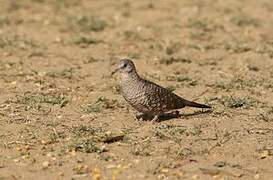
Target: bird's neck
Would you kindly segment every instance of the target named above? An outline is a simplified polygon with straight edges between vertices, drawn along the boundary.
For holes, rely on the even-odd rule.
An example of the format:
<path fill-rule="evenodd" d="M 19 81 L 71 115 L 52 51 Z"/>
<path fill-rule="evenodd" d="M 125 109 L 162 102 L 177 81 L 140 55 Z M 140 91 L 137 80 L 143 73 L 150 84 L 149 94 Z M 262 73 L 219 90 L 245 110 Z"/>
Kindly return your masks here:
<path fill-rule="evenodd" d="M 126 100 L 130 100 L 132 97 L 132 96 L 137 94 L 137 92 L 140 88 L 137 87 L 141 84 L 141 79 L 139 75 L 135 72 L 130 72 L 132 73 L 125 73 L 121 75 L 121 92 L 123 96 Z"/>
<path fill-rule="evenodd" d="M 132 83 L 133 83 L 140 80 L 141 79 L 139 75 L 138 76 L 137 72 L 132 72 L 128 73 L 125 73 L 121 75 L 121 82 L 122 84 L 127 83 L 125 84 Z"/>

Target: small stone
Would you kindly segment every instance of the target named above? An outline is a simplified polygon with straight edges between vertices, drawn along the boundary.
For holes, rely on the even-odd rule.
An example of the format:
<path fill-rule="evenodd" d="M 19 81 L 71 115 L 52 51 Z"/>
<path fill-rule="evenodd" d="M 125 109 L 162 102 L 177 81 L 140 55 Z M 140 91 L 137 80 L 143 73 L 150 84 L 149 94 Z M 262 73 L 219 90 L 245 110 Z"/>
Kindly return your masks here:
<path fill-rule="evenodd" d="M 17 81 L 13 81 L 9 84 L 15 86 L 17 83 Z"/>
<path fill-rule="evenodd" d="M 197 175 L 193 175 L 192 178 L 195 179 L 199 179 L 199 176 Z"/>
<path fill-rule="evenodd" d="M 167 177 L 163 174 L 160 174 L 156 177 L 159 179 L 165 179 Z"/>
<path fill-rule="evenodd" d="M 49 25 L 50 24 L 50 20 L 49 19 L 45 19 L 43 22 L 44 25 Z"/>
<path fill-rule="evenodd" d="M 7 57 L 12 55 L 13 54 L 9 52 L 5 52 L 4 51 L 3 56 Z"/>
<path fill-rule="evenodd" d="M 110 131 L 106 131 L 105 134 L 109 136 L 113 133 Z"/>
<path fill-rule="evenodd" d="M 52 152 L 50 152 L 45 155 L 48 157 L 52 157 L 52 155 L 53 157 Z"/>
<path fill-rule="evenodd" d="M 43 168 L 48 168 L 50 165 L 49 161 L 44 161 L 42 164 Z"/>
<path fill-rule="evenodd" d="M 96 167 L 92 173 L 92 179 L 95 180 L 100 180 L 101 178 L 101 173 L 100 169 L 97 168 Z"/>
<path fill-rule="evenodd" d="M 50 142 L 47 140 L 41 140 L 41 143 L 44 145 L 46 145 Z"/>
<path fill-rule="evenodd" d="M 259 179 L 260 178 L 260 174 L 255 174 L 254 177 L 254 179 Z"/>
<path fill-rule="evenodd" d="M 268 150 L 263 150 L 260 154 L 260 158 L 262 159 L 267 158 L 270 154 Z"/>
<path fill-rule="evenodd" d="M 116 168 L 116 165 L 107 165 L 106 167 L 107 169 L 111 169 Z"/>
<path fill-rule="evenodd" d="M 136 159 L 132 161 L 136 164 L 139 164 L 140 162 L 140 160 L 138 159 Z"/>
<path fill-rule="evenodd" d="M 88 166 L 84 164 L 80 164 L 76 165 L 73 169 L 77 174 L 83 174 L 88 172 Z"/>
<path fill-rule="evenodd" d="M 170 171 L 166 168 L 164 168 L 160 170 L 162 171 L 160 172 L 164 173 L 168 173 Z"/>
<path fill-rule="evenodd" d="M 77 155 L 77 154 L 75 150 L 74 150 L 70 152 L 70 155 L 73 156 L 73 157 Z"/>
<path fill-rule="evenodd" d="M 62 41 L 61 37 L 57 36 L 57 38 L 56 36 L 54 42 L 58 43 L 62 42 Z"/>
<path fill-rule="evenodd" d="M 182 177 L 185 173 L 181 171 L 179 171 L 174 174 L 178 177 Z"/>

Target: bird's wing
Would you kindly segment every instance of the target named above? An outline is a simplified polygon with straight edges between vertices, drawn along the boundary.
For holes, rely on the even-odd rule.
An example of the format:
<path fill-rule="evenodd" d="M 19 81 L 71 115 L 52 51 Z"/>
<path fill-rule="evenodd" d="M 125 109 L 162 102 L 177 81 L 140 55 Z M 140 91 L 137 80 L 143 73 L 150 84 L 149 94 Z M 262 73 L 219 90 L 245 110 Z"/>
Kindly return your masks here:
<path fill-rule="evenodd" d="M 153 107 L 157 107 L 163 110 L 163 111 L 167 111 L 175 109 L 177 109 L 185 107 L 185 102 L 186 100 L 180 97 L 173 93 L 169 90 L 157 84 L 147 80 L 142 81 L 145 83 L 145 96 L 148 100 L 149 106 Z"/>

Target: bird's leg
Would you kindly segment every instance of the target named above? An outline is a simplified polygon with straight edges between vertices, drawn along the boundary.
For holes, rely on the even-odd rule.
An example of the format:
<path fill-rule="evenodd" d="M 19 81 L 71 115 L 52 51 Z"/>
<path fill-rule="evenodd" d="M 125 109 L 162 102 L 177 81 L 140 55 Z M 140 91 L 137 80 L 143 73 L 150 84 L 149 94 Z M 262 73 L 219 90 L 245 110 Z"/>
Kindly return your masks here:
<path fill-rule="evenodd" d="M 179 115 L 179 111 L 177 110 L 173 111 L 172 114 L 176 117 L 180 116 Z"/>
<path fill-rule="evenodd" d="M 159 118 L 160 115 L 155 115 L 151 121 L 151 123 L 155 123 Z"/>
<path fill-rule="evenodd" d="M 135 118 L 138 120 L 143 120 L 143 118 L 144 114 L 137 114 L 139 115 L 135 115 Z"/>
<path fill-rule="evenodd" d="M 143 113 L 139 115 L 136 115 L 135 117 L 136 119 L 142 122 L 146 121 L 147 120 L 151 117 L 149 114 Z"/>

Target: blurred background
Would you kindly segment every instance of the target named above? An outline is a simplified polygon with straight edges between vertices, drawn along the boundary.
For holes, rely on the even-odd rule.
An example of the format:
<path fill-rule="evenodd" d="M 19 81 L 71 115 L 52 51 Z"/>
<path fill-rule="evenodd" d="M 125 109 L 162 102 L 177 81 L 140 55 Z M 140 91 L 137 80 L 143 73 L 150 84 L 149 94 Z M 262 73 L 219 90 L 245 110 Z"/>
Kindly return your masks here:
<path fill-rule="evenodd" d="M 273 81 L 273 4 L 272 0 L 205 0 L 159 0 L 117 1 L 99 0 L 0 0 L 0 144 L 0 178 L 21 179 L 32 179 L 38 176 L 43 179 L 56 178 L 131 179 L 201 179 L 218 178 L 272 179 L 272 145 Z M 122 100 L 118 83 L 118 76 L 111 77 L 110 73 L 115 67 L 119 59 L 127 56 L 134 61 L 140 74 L 144 77 L 174 91 L 187 99 L 203 102 L 213 106 L 213 113 L 203 114 L 192 109 L 181 110 L 184 118 L 161 122 L 155 125 L 143 124 L 134 119 L 135 112 Z"/>

